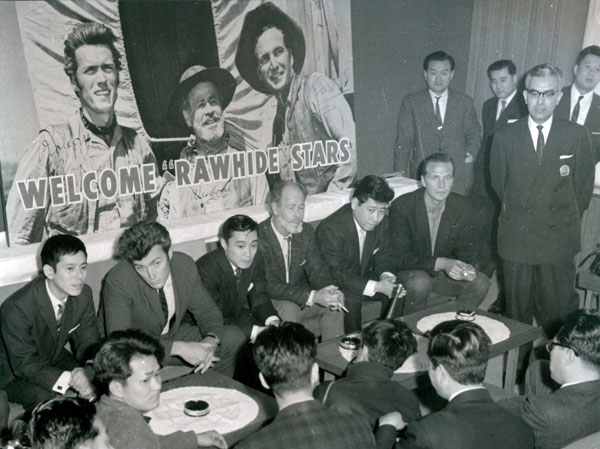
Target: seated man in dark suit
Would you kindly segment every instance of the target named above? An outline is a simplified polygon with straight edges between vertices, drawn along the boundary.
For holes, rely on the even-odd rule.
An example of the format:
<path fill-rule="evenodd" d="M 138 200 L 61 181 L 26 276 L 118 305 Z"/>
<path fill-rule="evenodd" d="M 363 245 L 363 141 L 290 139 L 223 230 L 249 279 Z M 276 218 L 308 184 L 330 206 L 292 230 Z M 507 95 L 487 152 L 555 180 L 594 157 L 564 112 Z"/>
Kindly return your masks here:
<path fill-rule="evenodd" d="M 430 380 L 438 395 L 450 402 L 443 410 L 431 414 L 418 421 L 408 424 L 405 436 L 394 446 L 396 431 L 407 427 L 402 415 L 396 412 L 386 415 L 380 419 L 380 426 L 377 432 L 377 440 L 378 448 L 395 448 L 478 449 L 533 448 L 533 433 L 524 421 L 493 402 L 489 393 L 483 385 L 491 343 L 489 338 L 480 326 L 474 323 L 455 320 L 441 323 L 432 329 L 428 346 L 428 353 L 431 363 L 429 370 Z"/>
<path fill-rule="evenodd" d="M 596 311 L 579 310 L 572 313 L 552 341 L 548 345 L 551 361 L 539 360 L 529 366 L 526 377 L 526 396 L 505 399 L 500 404 L 522 417 L 533 430 L 535 438 L 535 447 L 541 449 L 559 449 L 576 440 L 596 432 L 600 431 L 600 317 Z"/>
<path fill-rule="evenodd" d="M 315 359 L 317 350 L 316 337 L 299 323 L 284 322 L 280 327 L 270 326 L 259 335 L 253 348 L 253 355 L 260 372 L 259 377 L 264 387 L 272 389 L 279 408 L 279 411 L 272 423 L 240 442 L 235 448 L 240 449 L 298 449 L 366 449 L 375 447 L 374 437 L 366 422 L 359 418 L 351 415 L 345 415 L 335 410 L 325 407 L 318 401 L 313 399 L 313 390 L 319 380 L 319 369 Z"/>
<path fill-rule="evenodd" d="M 402 366 L 408 357 L 417 351 L 417 342 L 412 332 L 404 322 L 388 320 L 376 320 L 362 331 L 362 347 L 354 363 L 348 367 L 345 377 L 332 382 L 324 382 L 315 389 L 313 396 L 325 405 L 340 411 L 365 418 L 373 430 L 378 417 L 394 411 L 399 411 L 407 422 L 411 422 L 421 417 L 418 399 L 413 393 L 391 378 L 395 370 Z"/>
<path fill-rule="evenodd" d="M 259 332 L 267 325 L 281 323 L 267 293 L 264 265 L 261 257 L 256 257 L 258 246 L 258 225 L 253 219 L 245 215 L 234 215 L 226 220 L 222 226 L 220 238 L 221 247 L 202 256 L 196 262 L 201 279 L 217 305 L 223 314 L 225 325 L 236 325 L 244 334 L 247 340 L 254 341 Z"/>
<path fill-rule="evenodd" d="M 267 283 L 267 290 L 275 308 L 283 321 L 301 322 L 308 327 L 312 321 L 318 321 L 317 331 L 324 341 L 343 334 L 343 323 L 344 295 L 335 284 L 327 266 L 322 259 L 317 246 L 313 229 L 308 223 L 303 223 L 305 200 L 306 195 L 303 186 L 290 182 L 278 181 L 270 192 L 269 201 L 271 217 L 259 224 L 259 254 L 264 259 Z"/>
<path fill-rule="evenodd" d="M 425 309 L 428 295 L 433 292 L 446 296 L 457 296 L 456 300 L 469 309 L 475 309 L 484 299 L 489 287 L 489 278 L 483 273 L 477 270 L 475 257 L 478 252 L 478 243 L 474 242 L 475 227 L 467 210 L 466 199 L 462 196 L 451 192 L 453 183 L 454 163 L 447 153 L 436 153 L 426 158 L 423 163 L 421 180 L 423 188 L 401 196 L 393 202 L 390 211 L 390 226 L 394 243 L 395 254 L 399 270 L 398 277 L 408 292 L 403 314 Z"/>
<path fill-rule="evenodd" d="M 162 225 L 151 222 L 136 224 L 122 234 L 118 242 L 118 251 L 121 261 L 110 270 L 105 279 L 102 291 L 99 318 L 104 331 L 108 334 L 116 330 L 138 329 L 160 340 L 165 350 L 167 365 L 181 364 L 181 360 L 205 373 L 216 361 L 216 370 L 230 376 L 234 374 L 236 356 L 246 339 L 238 328 L 223 325 L 223 316 L 201 281 L 193 259 L 182 253 L 172 251 L 170 235 Z"/>
<path fill-rule="evenodd" d="M 316 230 L 317 243 L 325 261 L 329 264 L 333 277 L 345 296 L 345 304 L 349 311 L 344 317 L 345 331 L 347 333 L 361 329 L 361 308 L 363 299 L 370 298 L 382 300 L 382 317 L 386 314 L 396 283 L 395 268 L 396 264 L 388 228 L 389 224 L 386 217 L 389 204 L 394 199 L 394 193 L 385 180 L 377 176 L 370 175 L 363 178 L 355 188 L 351 203 L 343 206 L 320 223 Z"/>
<path fill-rule="evenodd" d="M 70 387 L 83 398 L 91 400 L 96 396 L 91 381 L 93 374 L 91 366 L 83 367 L 95 345 L 100 340 L 91 288 L 85 284 L 87 261 L 87 251 L 82 241 L 72 235 L 56 235 L 48 239 L 42 247 L 41 260 L 43 274 L 10 296 L 3 304 L 0 313 L 2 337 L 6 353 L 0 351 L 9 360 L 0 360 L 0 369 L 9 401 L 21 403 L 28 412 L 39 403 L 53 398 L 57 393 L 64 394 Z"/>

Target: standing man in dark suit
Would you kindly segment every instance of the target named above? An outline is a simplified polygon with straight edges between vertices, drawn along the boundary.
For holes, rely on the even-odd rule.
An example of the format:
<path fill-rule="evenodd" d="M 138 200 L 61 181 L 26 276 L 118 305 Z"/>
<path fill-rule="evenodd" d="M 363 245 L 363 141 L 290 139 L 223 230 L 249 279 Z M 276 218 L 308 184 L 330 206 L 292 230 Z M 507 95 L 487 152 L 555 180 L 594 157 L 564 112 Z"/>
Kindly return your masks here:
<path fill-rule="evenodd" d="M 253 219 L 245 215 L 234 215 L 226 220 L 222 226 L 220 239 L 221 247 L 214 250 L 198 259 L 196 263 L 202 281 L 223 314 L 225 324 L 237 326 L 244 334 L 247 340 L 254 341 L 259 332 L 266 326 L 281 323 L 277 313 L 273 307 L 267 292 L 264 265 L 261 257 L 256 257 L 258 246 L 258 225 Z"/>
<path fill-rule="evenodd" d="M 83 367 L 86 361 L 91 359 L 90 351 L 100 339 L 91 290 L 85 283 L 87 264 L 87 251 L 82 241 L 72 235 L 56 235 L 48 239 L 42 247 L 41 258 L 43 275 L 32 281 L 9 297 L 3 304 L 0 312 L 2 339 L 8 360 L 2 360 L 0 364 L 3 381 L 8 382 L 4 387 L 10 401 L 20 403 L 29 411 L 39 403 L 66 392 L 70 388 L 85 399 L 94 400 L 95 391 L 91 383 L 93 372 L 91 366 Z"/>
<path fill-rule="evenodd" d="M 580 220 L 591 199 L 594 176 L 594 161 L 589 135 L 583 126 L 552 116 L 561 98 L 562 72 L 551 65 L 543 64 L 533 67 L 527 74 L 524 96 L 530 115 L 497 131 L 493 142 L 490 167 L 492 185 L 502 204 L 498 228 L 498 243 L 499 255 L 503 259 L 507 315 L 524 323 L 531 323 L 534 316 L 543 327 L 547 337 L 552 339 L 569 313 L 578 308 L 578 298 L 575 292 L 575 273 L 574 256 L 580 249 Z"/>
<path fill-rule="evenodd" d="M 264 261 L 267 281 L 267 290 L 275 308 L 283 321 L 301 322 L 306 326 L 314 327 L 324 341 L 343 334 L 343 322 L 344 294 L 336 286 L 327 265 L 322 259 L 317 245 L 313 229 L 309 224 L 303 223 L 306 194 L 302 185 L 280 180 L 270 191 L 269 202 L 271 217 L 259 224 L 259 252 Z"/>
<path fill-rule="evenodd" d="M 600 317 L 596 311 L 584 310 L 576 310 L 567 320 L 556 336 L 548 345 L 551 360 L 537 360 L 529 366 L 526 377 L 526 396 L 506 398 L 500 404 L 522 417 L 534 431 L 536 449 L 558 449 L 590 434 L 600 431 Z"/>
<path fill-rule="evenodd" d="M 344 328 L 346 333 L 360 330 L 362 321 L 361 308 L 363 299 L 371 298 L 382 300 L 382 317 L 386 314 L 396 283 L 396 265 L 388 229 L 389 225 L 386 217 L 389 205 L 394 197 L 394 192 L 383 178 L 374 175 L 370 175 L 363 178 L 355 188 L 351 203 L 343 206 L 320 223 L 316 231 L 317 243 L 325 261 L 329 264 L 334 279 L 344 294 L 345 304 L 349 311 L 344 318 Z"/>
<path fill-rule="evenodd" d="M 444 152 L 449 154 L 455 162 L 455 178 L 454 191 L 461 194 L 467 194 L 473 182 L 473 164 L 479 150 L 481 132 L 472 98 L 449 87 L 454 74 L 455 60 L 443 51 L 438 51 L 428 55 L 423 63 L 424 75 L 428 88 L 408 95 L 403 99 L 398 117 L 397 134 L 395 146 L 395 158 L 394 169 L 401 172 L 404 176 L 419 179 L 418 167 L 427 156 L 437 152 Z"/>
<path fill-rule="evenodd" d="M 600 161 L 600 96 L 593 92 L 600 81 L 600 47 L 596 45 L 585 47 L 578 55 L 573 71 L 574 77 L 572 85 L 563 88 L 563 97 L 556 109 L 556 116 L 585 126 L 592 136 L 592 146 L 595 151 L 595 161 Z"/>
<path fill-rule="evenodd" d="M 430 359 L 429 378 L 438 395 L 450 402 L 443 410 L 406 425 L 402 416 L 397 412 L 386 415 L 380 419 L 380 426 L 377 432 L 377 442 L 380 449 L 386 448 L 459 449 L 496 449 L 513 448 L 526 449 L 534 447 L 532 431 L 522 419 L 515 416 L 494 402 L 483 384 L 485 376 L 491 341 L 483 329 L 475 323 L 456 320 L 441 323 L 432 329 L 428 347 L 428 355 Z M 405 437 L 394 446 L 396 430 L 404 429 L 407 425 Z"/>
<path fill-rule="evenodd" d="M 456 300 L 469 309 L 475 309 L 485 298 L 489 285 L 489 278 L 477 268 L 478 243 L 474 239 L 476 226 L 468 212 L 466 199 L 461 195 L 451 192 L 454 180 L 454 164 L 448 153 L 434 153 L 423 161 L 421 183 L 425 187 L 401 196 L 393 201 L 390 210 L 390 224 L 399 278 L 407 290 L 407 299 L 404 305 L 404 314 L 409 314 L 426 308 L 429 293 L 434 292 L 447 296 L 457 296 Z"/>
<path fill-rule="evenodd" d="M 224 326 L 222 314 L 203 285 L 193 260 L 185 254 L 172 251 L 170 235 L 163 226 L 155 222 L 147 222 L 134 225 L 122 234 L 118 242 L 118 253 L 121 261 L 111 269 L 104 280 L 99 315 L 101 324 L 106 334 L 117 330 L 138 329 L 159 340 L 165 349 L 166 365 L 180 365 L 182 361 L 199 369 L 204 373 L 217 361 L 216 370 L 229 376 L 233 375 L 237 355 L 247 339 L 238 327 Z"/>

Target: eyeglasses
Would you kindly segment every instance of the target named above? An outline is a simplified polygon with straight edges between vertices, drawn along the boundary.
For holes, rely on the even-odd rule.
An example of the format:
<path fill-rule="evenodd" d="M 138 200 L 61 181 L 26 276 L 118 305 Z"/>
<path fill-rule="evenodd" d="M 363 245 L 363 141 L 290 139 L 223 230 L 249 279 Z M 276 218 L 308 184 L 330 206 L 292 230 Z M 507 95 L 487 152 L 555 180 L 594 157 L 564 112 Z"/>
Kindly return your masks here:
<path fill-rule="evenodd" d="M 576 356 L 578 356 L 578 353 L 576 349 L 572 346 L 568 344 L 565 344 L 553 341 L 551 341 L 546 344 L 546 348 L 549 354 L 550 353 L 551 353 L 554 346 L 558 346 L 566 348 L 571 349 L 575 355 Z"/>
<path fill-rule="evenodd" d="M 537 100 L 540 96 L 545 99 L 550 100 L 554 98 L 554 97 L 557 93 L 557 91 L 551 90 L 541 92 L 534 89 L 528 89 L 527 91 L 532 100 Z"/>

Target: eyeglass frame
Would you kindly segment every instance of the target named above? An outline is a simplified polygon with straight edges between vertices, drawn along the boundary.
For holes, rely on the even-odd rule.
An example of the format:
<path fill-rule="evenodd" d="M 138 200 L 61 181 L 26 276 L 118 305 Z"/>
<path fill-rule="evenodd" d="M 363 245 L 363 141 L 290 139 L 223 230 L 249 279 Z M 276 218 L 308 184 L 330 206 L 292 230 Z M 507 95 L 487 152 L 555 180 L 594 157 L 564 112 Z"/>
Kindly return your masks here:
<path fill-rule="evenodd" d="M 557 93 L 558 95 L 558 91 L 554 90 L 549 90 L 541 92 L 534 89 L 526 89 L 527 94 L 534 100 L 537 100 L 540 96 L 545 100 L 552 100 Z"/>
<path fill-rule="evenodd" d="M 555 341 L 548 341 L 545 346 L 549 354 L 550 353 L 551 353 L 554 346 L 558 346 L 563 347 L 569 349 L 571 349 L 575 355 L 575 356 L 579 356 L 578 352 L 572 345 L 560 343 Z"/>

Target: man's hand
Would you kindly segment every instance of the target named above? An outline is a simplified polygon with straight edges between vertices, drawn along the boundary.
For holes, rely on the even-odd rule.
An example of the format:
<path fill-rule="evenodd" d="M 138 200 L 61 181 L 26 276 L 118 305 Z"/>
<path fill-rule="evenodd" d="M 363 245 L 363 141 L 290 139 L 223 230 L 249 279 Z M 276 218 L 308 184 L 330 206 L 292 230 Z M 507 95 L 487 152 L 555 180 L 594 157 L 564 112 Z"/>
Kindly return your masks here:
<path fill-rule="evenodd" d="M 227 449 L 228 447 L 227 443 L 222 435 L 214 430 L 207 431 L 197 434 L 197 443 L 199 447 L 216 447 L 219 449 Z"/>
<path fill-rule="evenodd" d="M 95 389 L 86 375 L 83 368 L 75 368 L 71 373 L 70 387 L 74 389 L 81 397 L 89 401 L 94 400 L 96 396 Z"/>
<path fill-rule="evenodd" d="M 383 294 L 389 298 L 392 298 L 394 288 L 396 287 L 395 281 L 388 277 L 387 277 L 375 283 L 375 292 Z"/>
<path fill-rule="evenodd" d="M 213 364 L 220 360 L 215 354 L 217 346 L 214 342 L 204 340 L 201 342 L 184 342 L 180 341 L 174 342 L 172 346 L 171 355 L 180 357 L 188 363 L 195 366 L 202 373 L 206 372 Z"/>
<path fill-rule="evenodd" d="M 403 429 L 408 425 L 404 421 L 402 415 L 398 412 L 392 412 L 387 414 L 380 417 L 379 422 L 379 426 L 388 425 L 393 425 L 398 431 Z"/>
<path fill-rule="evenodd" d="M 438 258 L 436 265 L 436 269 L 439 268 L 445 272 L 451 279 L 456 280 L 473 281 L 476 277 L 476 269 L 471 265 L 466 263 L 459 260 L 446 258 Z"/>
<path fill-rule="evenodd" d="M 313 303 L 318 305 L 324 307 L 337 310 L 339 308 L 340 294 L 342 299 L 342 305 L 343 303 L 343 293 L 334 285 L 329 285 L 316 291 L 313 297 Z"/>

